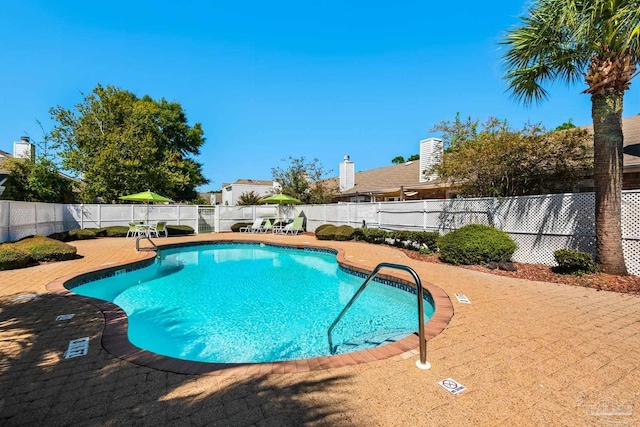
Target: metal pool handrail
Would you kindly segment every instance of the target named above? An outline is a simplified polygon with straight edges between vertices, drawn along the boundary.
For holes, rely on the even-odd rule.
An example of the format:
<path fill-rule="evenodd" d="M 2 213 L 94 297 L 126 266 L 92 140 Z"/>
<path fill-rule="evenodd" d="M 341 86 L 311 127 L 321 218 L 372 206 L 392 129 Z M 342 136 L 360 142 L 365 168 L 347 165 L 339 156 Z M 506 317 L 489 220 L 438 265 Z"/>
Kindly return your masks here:
<path fill-rule="evenodd" d="M 332 340 L 332 331 L 366 287 L 382 268 L 388 268 L 406 271 L 411 274 L 416 285 L 418 304 L 418 329 L 420 352 L 420 360 L 415 362 L 420 369 L 430 369 L 430 364 L 426 361 L 427 353 L 426 342 L 424 338 L 424 325 L 423 290 L 420 279 L 413 269 L 404 265 L 383 262 L 377 265 L 348 303 L 331 325 L 328 330 L 328 340 L 330 353 L 334 354 L 337 347 L 334 348 Z"/>
<path fill-rule="evenodd" d="M 143 234 L 145 235 L 140 235 L 136 237 L 136 251 L 157 251 L 157 247 L 155 243 L 153 242 L 148 234 Z M 151 243 L 152 247 L 140 247 L 140 241 L 141 239 L 145 239 L 149 241 Z"/>

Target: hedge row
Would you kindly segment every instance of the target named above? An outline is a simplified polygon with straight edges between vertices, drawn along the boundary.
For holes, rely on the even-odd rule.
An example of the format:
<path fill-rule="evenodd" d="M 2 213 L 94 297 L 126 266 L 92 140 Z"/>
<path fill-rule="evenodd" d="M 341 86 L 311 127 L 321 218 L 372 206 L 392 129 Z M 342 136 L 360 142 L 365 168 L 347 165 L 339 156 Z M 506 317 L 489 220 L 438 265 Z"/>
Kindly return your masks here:
<path fill-rule="evenodd" d="M 316 229 L 315 233 L 318 240 L 348 240 L 353 239 L 375 244 L 386 244 L 406 249 L 429 253 L 439 252 L 439 256 L 443 261 L 455 264 L 487 264 L 491 262 L 501 262 L 508 261 L 517 247 L 515 243 L 505 232 L 485 225 L 471 224 L 442 236 L 435 232 L 430 232 L 399 230 L 388 231 L 374 228 L 360 228 L 354 229 L 348 226 L 337 226 L 330 224 L 323 224 Z"/>
<path fill-rule="evenodd" d="M 435 232 L 426 232 L 402 230 L 388 231 L 371 228 L 354 228 L 347 225 L 337 226 L 330 224 L 324 224 L 315 229 L 315 236 L 320 240 L 333 240 L 344 241 L 353 239 L 375 244 L 387 244 L 413 250 L 421 250 L 424 252 L 434 252 L 438 250 L 437 241 L 439 234 Z"/>
<path fill-rule="evenodd" d="M 127 226 L 109 226 L 111 227 L 79 229 L 55 233 L 48 236 L 47 237 L 60 241 L 65 242 L 88 239 L 92 239 L 98 237 L 126 237 L 129 227 Z M 169 236 L 176 236 L 193 234 L 194 230 L 192 227 L 184 225 L 167 225 L 166 228 Z"/>
<path fill-rule="evenodd" d="M 5 270 L 21 268 L 33 262 L 59 261 L 72 259 L 76 257 L 77 248 L 47 237 L 37 235 L 32 237 L 26 238 L 14 243 L 6 243 L 0 245 L 0 270 Z"/>

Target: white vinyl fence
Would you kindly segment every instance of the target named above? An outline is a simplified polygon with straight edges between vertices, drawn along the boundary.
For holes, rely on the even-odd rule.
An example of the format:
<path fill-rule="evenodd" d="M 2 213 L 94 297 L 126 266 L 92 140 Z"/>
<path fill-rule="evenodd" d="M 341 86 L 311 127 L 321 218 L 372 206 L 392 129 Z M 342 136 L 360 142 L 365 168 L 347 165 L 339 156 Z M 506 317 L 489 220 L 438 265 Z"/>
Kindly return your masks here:
<path fill-rule="evenodd" d="M 553 251 L 566 248 L 595 253 L 594 193 L 579 193 L 503 198 L 482 198 L 369 203 L 347 203 L 320 205 L 276 206 L 272 205 L 240 206 L 149 205 L 148 221 L 166 221 L 170 224 L 190 225 L 197 232 L 229 231 L 236 222 L 252 222 L 256 217 L 273 218 L 292 218 L 301 214 L 305 215 L 307 231 L 312 231 L 321 224 L 330 223 L 338 225 L 346 224 L 356 227 L 365 226 L 392 230 L 397 229 L 436 231 L 443 234 L 467 224 L 476 223 L 491 225 L 507 232 L 519 246 L 513 257 L 514 261 L 554 265 Z M 96 228 L 114 225 L 125 225 L 129 222 L 147 219 L 147 206 L 142 204 L 120 205 L 97 204 L 93 205 L 73 205 L 0 201 L 0 242 L 13 241 L 29 235 L 38 234 L 46 235 L 55 232 L 80 228 Z M 622 215 L 623 249 L 627 268 L 631 274 L 640 275 L 640 190 L 622 192 Z"/>
<path fill-rule="evenodd" d="M 307 231 L 312 231 L 321 224 L 328 223 L 361 227 L 364 223 L 371 228 L 435 231 L 443 234 L 467 224 L 476 223 L 490 225 L 506 231 L 519 246 L 513 257 L 515 261 L 551 265 L 555 265 L 553 251 L 566 248 L 595 253 L 595 230 L 594 193 L 578 193 L 502 198 L 482 198 L 370 203 L 346 203 L 322 205 L 306 205 L 290 206 L 278 213 L 277 206 L 219 206 L 219 230 L 226 231 L 236 222 L 252 222 L 255 217 L 274 218 L 278 215 L 290 218 L 302 214 L 306 217 Z M 624 191 L 622 199 L 622 217 L 623 249 L 627 268 L 631 274 L 640 275 L 640 191 Z"/>
<path fill-rule="evenodd" d="M 146 220 L 150 222 L 165 221 L 171 225 L 187 225 L 193 228 L 196 232 L 211 232 L 215 230 L 215 208 L 210 206 L 182 205 L 170 205 L 120 204 L 62 204 L 40 203 L 8 201 L 0 201 L 0 242 L 14 241 L 26 236 L 38 234 L 47 235 L 57 232 L 82 228 L 98 228 L 117 225 L 126 226 L 129 222 Z"/>

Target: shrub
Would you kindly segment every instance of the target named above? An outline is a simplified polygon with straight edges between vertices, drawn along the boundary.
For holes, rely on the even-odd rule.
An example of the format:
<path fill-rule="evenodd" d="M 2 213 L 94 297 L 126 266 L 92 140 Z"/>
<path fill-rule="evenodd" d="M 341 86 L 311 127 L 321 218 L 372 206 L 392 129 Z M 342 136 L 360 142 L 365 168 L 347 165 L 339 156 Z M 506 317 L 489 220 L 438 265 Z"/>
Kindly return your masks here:
<path fill-rule="evenodd" d="M 438 245 L 438 241 L 441 235 L 437 232 L 412 232 L 413 240 L 417 245 L 417 247 L 423 254 L 422 250 L 426 248 L 430 252 L 436 252 L 439 250 Z"/>
<path fill-rule="evenodd" d="M 517 247 L 514 241 L 504 232 L 489 226 L 477 224 L 471 224 L 451 232 L 441 237 L 438 242 L 440 257 L 443 261 L 455 264 L 485 264 L 493 261 L 497 262 L 508 261 Z"/>
<path fill-rule="evenodd" d="M 562 249 L 554 252 L 554 257 L 558 265 L 557 271 L 560 273 L 565 274 L 581 275 L 594 273 L 599 271 L 598 267 L 594 262 L 591 254 L 589 253 L 566 249 Z"/>
<path fill-rule="evenodd" d="M 384 243 L 388 233 L 386 231 L 379 229 L 368 228 L 366 229 L 362 229 L 363 239 L 364 240 L 369 243 L 379 244 Z"/>
<path fill-rule="evenodd" d="M 361 241 L 364 240 L 364 231 L 362 231 L 367 229 L 363 228 L 356 228 L 353 233 L 352 238 L 357 241 Z"/>
<path fill-rule="evenodd" d="M 335 227 L 335 225 L 331 224 L 323 224 L 319 226 L 314 230 L 314 235 L 315 233 L 317 237 L 317 233 L 324 229 L 328 227 Z"/>
<path fill-rule="evenodd" d="M 89 230 L 93 231 L 96 237 L 107 237 L 108 235 L 108 228 L 110 227 L 105 227 L 101 228 L 87 228 L 87 230 Z"/>
<path fill-rule="evenodd" d="M 247 227 L 252 225 L 254 223 L 250 222 L 238 222 L 240 223 L 236 223 L 231 226 L 231 231 L 235 232 L 239 232 L 241 227 Z"/>
<path fill-rule="evenodd" d="M 338 241 L 347 241 L 352 240 L 354 231 L 354 228 L 348 225 L 341 225 L 336 228 L 334 239 Z"/>
<path fill-rule="evenodd" d="M 129 227 L 125 226 L 111 226 L 100 230 L 100 234 L 104 232 L 105 237 L 126 237 Z"/>
<path fill-rule="evenodd" d="M 22 268 L 26 266 L 31 260 L 31 255 L 26 251 L 17 247 L 15 244 L 0 244 L 0 270 L 6 270 Z"/>
<path fill-rule="evenodd" d="M 167 232 L 169 236 L 189 235 L 194 233 L 194 229 L 192 227 L 185 225 L 166 225 Z"/>
<path fill-rule="evenodd" d="M 67 242 L 71 240 L 70 236 L 68 231 L 65 231 L 61 232 L 53 233 L 47 236 L 49 238 L 59 241 L 63 242 Z"/>
<path fill-rule="evenodd" d="M 77 250 L 75 247 L 47 237 L 37 235 L 33 237 L 24 239 L 13 244 L 18 248 L 28 252 L 33 260 L 38 261 L 56 261 L 67 260 L 75 258 Z"/>
<path fill-rule="evenodd" d="M 87 229 L 75 229 L 77 230 L 72 230 L 68 233 L 70 238 L 73 240 L 79 240 L 92 239 L 96 238 L 96 234 L 92 231 Z"/>
<path fill-rule="evenodd" d="M 396 230 L 387 233 L 386 239 L 391 239 L 392 241 L 390 244 L 397 247 L 411 247 L 411 232 L 406 230 Z"/>
<path fill-rule="evenodd" d="M 332 224 L 327 224 L 322 226 L 315 230 L 315 235 L 318 240 L 334 240 L 337 231 L 337 227 Z"/>

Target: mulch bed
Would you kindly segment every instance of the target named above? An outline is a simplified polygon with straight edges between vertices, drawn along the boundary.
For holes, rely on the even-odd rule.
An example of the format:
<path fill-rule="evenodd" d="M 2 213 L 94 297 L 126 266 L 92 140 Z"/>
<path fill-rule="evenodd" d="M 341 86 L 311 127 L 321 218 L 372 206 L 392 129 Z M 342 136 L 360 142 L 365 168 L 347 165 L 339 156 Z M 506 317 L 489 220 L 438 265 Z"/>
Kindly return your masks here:
<path fill-rule="evenodd" d="M 622 293 L 636 294 L 640 294 L 640 276 L 619 276 L 601 273 L 590 274 L 581 276 L 565 275 L 556 273 L 552 271 L 552 267 L 538 264 L 514 263 L 518 270 L 514 272 L 499 270 L 493 270 L 480 265 L 460 266 L 460 267 L 492 274 L 535 281 L 561 283 L 575 286 L 579 286 Z M 443 263 L 437 255 L 424 255 L 414 251 L 406 250 L 402 250 L 412 259 L 428 262 Z"/>

